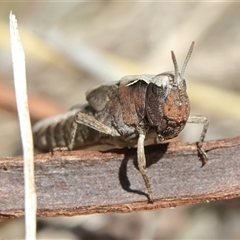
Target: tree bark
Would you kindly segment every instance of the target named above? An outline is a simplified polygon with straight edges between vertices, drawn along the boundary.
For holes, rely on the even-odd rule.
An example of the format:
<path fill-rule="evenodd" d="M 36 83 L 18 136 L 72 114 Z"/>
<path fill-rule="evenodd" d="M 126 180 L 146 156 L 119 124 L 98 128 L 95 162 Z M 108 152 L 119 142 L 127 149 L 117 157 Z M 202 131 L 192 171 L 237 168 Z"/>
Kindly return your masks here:
<path fill-rule="evenodd" d="M 88 151 L 56 152 L 53 156 L 49 153 L 37 155 L 35 159 L 35 178 L 38 202 L 38 208 L 37 213 L 39 217 L 51 216 L 69 216 L 98 213 L 131 212 L 156 209 L 233 198 L 240 196 L 240 137 L 205 142 L 203 146 L 208 155 L 209 160 L 203 168 L 197 152 L 196 144 L 181 143 L 177 142 L 148 146 L 145 148 L 147 161 L 147 172 L 153 193 L 154 203 L 148 203 L 146 187 L 140 173 L 137 168 L 136 149 L 125 149 L 102 152 L 96 151 Z M 24 193 L 23 162 L 22 157 L 9 157 L 0 159 L 0 218 L 22 217 L 24 213 Z"/>

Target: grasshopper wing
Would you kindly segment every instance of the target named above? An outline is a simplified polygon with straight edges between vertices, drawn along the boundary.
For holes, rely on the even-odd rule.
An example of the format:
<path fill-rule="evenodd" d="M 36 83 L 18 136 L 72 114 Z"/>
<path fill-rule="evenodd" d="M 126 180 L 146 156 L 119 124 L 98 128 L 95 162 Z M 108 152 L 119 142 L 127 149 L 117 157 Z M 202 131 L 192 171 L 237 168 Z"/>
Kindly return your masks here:
<path fill-rule="evenodd" d="M 118 88 L 118 82 L 114 82 L 114 83 L 107 85 L 101 85 L 94 88 L 86 93 L 86 98 L 90 106 L 94 108 L 95 110 L 99 112 L 103 110 L 111 99 L 114 93 L 115 95 Z"/>

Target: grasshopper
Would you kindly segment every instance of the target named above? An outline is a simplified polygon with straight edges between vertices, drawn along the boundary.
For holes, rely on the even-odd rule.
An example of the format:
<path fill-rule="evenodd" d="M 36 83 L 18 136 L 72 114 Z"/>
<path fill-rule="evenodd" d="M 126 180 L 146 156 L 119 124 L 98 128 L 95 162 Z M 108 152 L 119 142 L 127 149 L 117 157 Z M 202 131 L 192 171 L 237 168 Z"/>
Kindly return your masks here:
<path fill-rule="evenodd" d="M 132 147 L 137 145 L 137 150 L 138 168 L 144 180 L 148 193 L 148 198 L 149 202 L 153 202 L 152 193 L 149 180 L 146 173 L 146 160 L 144 150 L 144 143 L 146 139 L 152 139 L 157 138 L 161 141 L 174 138 L 182 131 L 187 122 L 192 123 L 203 124 L 203 129 L 197 145 L 198 150 L 202 158 L 203 166 L 207 161 L 207 156 L 202 147 L 209 124 L 208 118 L 201 116 L 190 116 L 190 105 L 188 96 L 186 90 L 186 82 L 184 78 L 184 72 L 194 47 L 193 41 L 185 60 L 181 72 L 179 70 L 175 55 L 173 51 L 171 52 L 174 68 L 174 72 L 170 71 L 155 75 L 139 75 L 125 76 L 119 81 L 106 85 L 99 86 L 86 93 L 86 98 L 89 104 L 74 107 L 66 113 L 37 122 L 33 127 L 33 131 L 35 146 L 40 150 L 46 151 L 58 148 L 71 150 L 76 149 L 82 149 L 91 146 L 102 144 L 117 147 Z"/>

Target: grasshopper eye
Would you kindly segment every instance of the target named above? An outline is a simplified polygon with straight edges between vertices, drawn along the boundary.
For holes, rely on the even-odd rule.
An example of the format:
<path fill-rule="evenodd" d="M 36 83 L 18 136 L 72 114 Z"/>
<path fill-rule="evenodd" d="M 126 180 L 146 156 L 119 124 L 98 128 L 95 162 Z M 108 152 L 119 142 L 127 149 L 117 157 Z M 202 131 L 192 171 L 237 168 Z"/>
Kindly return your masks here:
<path fill-rule="evenodd" d="M 169 86 L 169 81 L 167 76 L 158 76 L 154 82 L 153 80 L 153 85 L 152 89 L 153 93 L 159 96 L 161 96 L 165 95 L 167 90 Z"/>
<path fill-rule="evenodd" d="M 172 80 L 173 82 L 173 77 L 167 73 L 165 74 L 160 74 L 155 76 L 152 81 L 152 92 L 156 95 L 162 98 L 165 98 L 167 95 L 168 94 L 171 82 Z"/>
<path fill-rule="evenodd" d="M 163 97 L 161 96 L 166 96 L 166 86 L 158 86 L 154 84 L 152 88 L 152 92 L 156 95 L 159 96 Z"/>

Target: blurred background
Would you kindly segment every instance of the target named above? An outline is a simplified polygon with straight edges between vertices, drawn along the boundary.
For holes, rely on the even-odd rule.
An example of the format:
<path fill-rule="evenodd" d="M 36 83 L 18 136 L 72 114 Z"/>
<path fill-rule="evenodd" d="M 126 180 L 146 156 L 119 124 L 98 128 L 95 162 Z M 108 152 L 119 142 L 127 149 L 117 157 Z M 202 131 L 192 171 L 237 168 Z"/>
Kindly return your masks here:
<path fill-rule="evenodd" d="M 135 2 L 98 1 L 92 2 L 33 2 L 0 2 L 0 147 L 0 156 L 13 156 L 22 154 L 18 121 L 15 103 L 9 33 L 9 14 L 11 10 L 17 16 L 21 40 L 26 54 L 28 90 L 32 122 L 62 112 L 79 103 L 85 103 L 85 92 L 95 85 L 117 80 L 126 75 L 137 74 L 157 74 L 173 69 L 170 51 L 174 49 L 180 68 L 183 63 L 192 41 L 195 41 L 195 48 L 185 73 L 190 101 L 193 114 L 208 116 L 210 123 L 207 140 L 236 136 L 240 134 L 239 128 L 240 112 L 240 80 L 240 4 L 232 2 L 219 3 L 213 2 Z M 236 239 L 240 237 L 240 208 L 239 199 L 231 200 L 166 209 L 156 211 L 127 214 L 101 214 L 68 218 L 38 219 L 38 239 L 187 239 Z M 24 237 L 23 219 L 0 221 L 0 239 L 15 239 Z M 197 141 L 201 130 L 201 126 L 188 125 L 179 137 L 181 141 Z"/>

